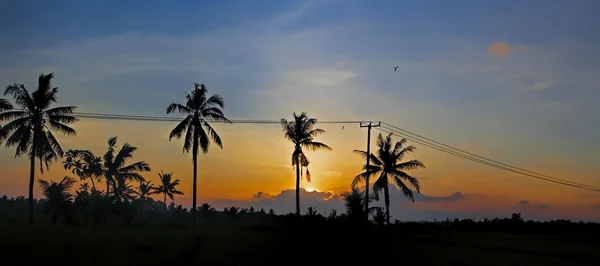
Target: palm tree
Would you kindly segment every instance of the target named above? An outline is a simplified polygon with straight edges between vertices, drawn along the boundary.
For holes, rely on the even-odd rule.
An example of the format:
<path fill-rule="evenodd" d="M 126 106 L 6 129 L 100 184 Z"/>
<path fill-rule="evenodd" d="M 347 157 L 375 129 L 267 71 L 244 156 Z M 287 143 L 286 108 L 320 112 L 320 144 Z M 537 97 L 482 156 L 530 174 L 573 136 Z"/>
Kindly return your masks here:
<path fill-rule="evenodd" d="M 152 201 L 152 198 L 149 197 L 155 189 L 156 188 L 152 185 L 151 181 L 147 181 L 143 182 L 143 180 L 140 184 L 136 193 L 140 202 L 140 215 L 143 219 L 143 208 L 146 202 Z"/>
<path fill-rule="evenodd" d="M 359 220 L 365 217 L 365 192 L 355 187 L 350 191 L 345 192 L 341 194 L 341 195 L 344 200 L 344 205 L 346 209 L 346 214 L 351 218 Z M 377 195 L 375 194 L 370 196 L 369 202 L 375 201 L 379 200 Z M 370 212 L 374 210 L 375 206 L 368 209 Z"/>
<path fill-rule="evenodd" d="M 191 94 L 186 94 L 186 103 L 182 104 L 174 103 L 170 104 L 166 110 L 167 114 L 173 113 L 177 110 L 180 113 L 186 116 L 171 132 L 169 136 L 169 141 L 175 136 L 178 140 L 185 132 L 183 151 L 189 153 L 192 149 L 193 169 L 193 191 L 192 214 L 192 225 L 195 226 L 196 205 L 197 191 L 197 159 L 199 147 L 206 154 L 212 139 L 219 147 L 223 148 L 221 139 L 217 133 L 206 120 L 230 122 L 224 115 L 222 110 L 224 107 L 224 99 L 219 95 L 215 94 L 207 98 L 207 90 L 206 86 L 195 83 L 195 87 Z"/>
<path fill-rule="evenodd" d="M 60 211 L 64 210 L 65 204 L 69 204 L 73 195 L 68 192 L 73 186 L 76 182 L 75 180 L 66 176 L 58 183 L 54 181 L 50 182 L 40 179 L 38 180 L 42 189 L 44 195 L 47 201 L 48 206 L 51 208 L 52 216 L 52 224 L 55 224 Z"/>
<path fill-rule="evenodd" d="M 303 151 L 303 148 L 309 150 L 315 151 L 316 150 L 333 150 L 328 146 L 320 142 L 315 142 L 314 139 L 316 136 L 325 132 L 324 130 L 314 127 L 317 122 L 317 119 L 308 117 L 305 111 L 298 115 L 293 113 L 294 119 L 292 122 L 282 118 L 280 122 L 286 139 L 290 140 L 294 145 L 295 149 L 292 155 L 292 163 L 296 168 L 296 215 L 300 216 L 300 181 L 301 171 L 300 167 L 307 167 L 306 176 L 307 181 L 310 182 L 310 173 L 308 169 L 309 162 Z"/>
<path fill-rule="evenodd" d="M 380 133 L 377 140 L 378 151 L 377 149 L 377 155 L 371 154 L 370 157 L 371 164 L 367 170 L 366 165 L 362 168 L 366 171 L 356 176 L 352 183 L 352 188 L 356 187 L 359 183 L 363 182 L 367 176 L 379 175 L 373 186 L 373 191 L 377 194 L 383 190 L 386 209 L 386 223 L 389 224 L 390 217 L 389 214 L 389 191 L 388 180 L 391 178 L 396 185 L 403 193 L 403 194 L 414 202 L 414 195 L 413 190 L 420 193 L 420 186 L 419 182 L 416 178 L 409 175 L 404 171 L 420 168 L 425 168 L 424 164 L 417 160 L 413 160 L 402 162 L 401 161 L 405 155 L 416 150 L 414 146 L 403 147 L 407 140 L 403 138 L 394 145 L 390 134 L 384 139 Z M 356 150 L 354 152 L 366 158 L 368 152 Z"/>
<path fill-rule="evenodd" d="M 0 138 L 6 138 L 6 147 L 11 147 L 16 146 L 16 152 L 15 156 L 18 157 L 26 153 L 28 154 L 30 161 L 29 194 L 29 221 L 33 225 L 33 213 L 34 209 L 33 198 L 33 188 L 35 172 L 35 159 L 39 157 L 42 168 L 45 162 L 48 169 L 48 163 L 63 156 L 63 150 L 52 132 L 55 131 L 68 135 L 76 135 L 76 131 L 67 125 L 78 121 L 78 119 L 72 115 L 76 106 L 56 107 L 51 107 L 51 105 L 56 102 L 57 98 L 58 87 L 51 88 L 50 82 L 53 77 L 52 73 L 45 75 L 43 74 L 39 76 L 37 90 L 31 93 L 21 84 L 13 84 L 8 86 L 3 95 L 11 94 L 14 98 L 16 105 L 20 106 L 22 110 L 13 110 L 0 113 L 0 121 L 12 120 L 2 127 Z"/>
<path fill-rule="evenodd" d="M 133 153 L 138 148 L 126 143 L 122 146 L 118 153 L 115 154 L 117 139 L 116 135 L 108 140 L 108 149 L 104 156 L 104 176 L 107 187 L 106 196 L 110 195 L 110 187 L 111 183 L 116 191 L 117 182 L 120 180 L 123 182 L 128 181 L 145 181 L 144 177 L 139 172 L 149 171 L 151 170 L 147 162 L 141 161 L 128 165 L 126 165 L 127 160 L 133 157 Z"/>
<path fill-rule="evenodd" d="M 173 181 L 172 182 L 173 173 L 166 173 L 166 174 L 161 171 L 161 173 L 159 173 L 159 177 L 161 182 L 159 187 L 155 187 L 152 193 L 153 194 L 163 194 L 164 198 L 164 203 L 166 207 L 167 205 L 166 200 L 167 196 L 171 199 L 173 204 L 175 203 L 174 196 L 175 195 L 183 195 L 184 193 L 176 189 L 176 186 L 178 186 L 180 181 L 177 179 Z"/>

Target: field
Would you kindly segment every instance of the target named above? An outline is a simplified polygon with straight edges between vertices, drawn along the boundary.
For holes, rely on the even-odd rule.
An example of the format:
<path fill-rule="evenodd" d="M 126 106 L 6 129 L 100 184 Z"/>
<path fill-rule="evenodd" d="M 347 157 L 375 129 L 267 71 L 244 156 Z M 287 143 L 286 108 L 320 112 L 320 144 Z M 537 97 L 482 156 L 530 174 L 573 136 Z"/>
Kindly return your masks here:
<path fill-rule="evenodd" d="M 152 228 L 99 226 L 95 228 L 86 226 L 14 225 L 3 225 L 0 236 L 3 265 L 56 265 L 60 263 L 70 265 L 260 265 L 315 264 L 329 263 L 357 265 L 368 256 L 366 264 L 433 265 L 600 265 L 600 243 L 596 235 L 576 233 L 536 234 L 488 232 L 463 232 L 452 230 L 427 230 L 396 226 L 389 228 L 354 229 L 346 227 L 330 227 L 318 229 L 307 227 L 303 229 L 250 228 L 244 229 L 200 229 Z M 370 245 L 365 249 L 365 237 Z"/>

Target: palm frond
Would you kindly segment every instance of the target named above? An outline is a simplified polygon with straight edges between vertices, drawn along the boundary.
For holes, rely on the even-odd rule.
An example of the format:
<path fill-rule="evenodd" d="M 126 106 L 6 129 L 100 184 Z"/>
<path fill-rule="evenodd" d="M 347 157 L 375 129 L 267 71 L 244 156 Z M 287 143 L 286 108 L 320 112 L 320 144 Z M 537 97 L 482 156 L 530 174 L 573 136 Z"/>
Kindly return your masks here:
<path fill-rule="evenodd" d="M 222 140 L 215 130 L 212 128 L 210 124 L 205 121 L 203 121 L 203 124 L 206 128 L 209 134 L 213 140 L 219 147 L 223 148 Z"/>
<path fill-rule="evenodd" d="M 425 168 L 425 165 L 421 162 L 418 160 L 411 160 L 409 161 L 408 161 L 393 165 L 393 169 L 402 170 L 411 170 L 421 168 Z"/>
<path fill-rule="evenodd" d="M 325 144 L 320 142 L 315 142 L 311 141 L 309 142 L 305 142 L 301 143 L 302 147 L 305 148 L 310 151 L 325 150 L 332 150 L 332 148 Z"/>
<path fill-rule="evenodd" d="M 4 99 L 0 99 L 0 111 L 8 110 L 13 109 L 13 106 L 8 100 Z"/>
<path fill-rule="evenodd" d="M 49 121 L 50 128 L 66 135 L 73 136 L 77 135 L 76 134 L 76 131 L 72 128 L 68 126 L 54 120 L 49 120 L 48 123 Z M 77 119 L 73 117 L 76 120 L 71 120 L 73 121 L 77 121 Z M 66 118 L 66 116 L 62 116 L 62 118 Z"/>
<path fill-rule="evenodd" d="M 396 182 L 398 186 L 400 186 L 397 182 L 396 180 L 400 180 L 403 179 L 409 182 L 415 191 L 419 192 L 420 194 L 420 183 L 417 178 L 413 177 L 402 171 L 396 170 L 395 170 L 391 173 L 394 175 L 395 179 L 394 179 Z"/>
<path fill-rule="evenodd" d="M 180 114 L 188 114 L 192 113 L 192 110 L 185 106 L 177 103 L 171 103 L 167 108 L 166 112 L 169 114 L 173 113 L 176 109 Z"/>
<path fill-rule="evenodd" d="M 170 132 L 169 139 L 170 140 L 174 137 L 176 137 L 178 139 L 180 138 L 189 126 L 190 122 L 191 121 L 193 117 L 192 115 L 188 115 Z"/>
<path fill-rule="evenodd" d="M 29 113 L 25 111 L 21 110 L 10 110 L 12 111 L 7 111 L 0 113 L 0 121 L 3 121 L 17 119 L 25 117 L 29 117 Z"/>

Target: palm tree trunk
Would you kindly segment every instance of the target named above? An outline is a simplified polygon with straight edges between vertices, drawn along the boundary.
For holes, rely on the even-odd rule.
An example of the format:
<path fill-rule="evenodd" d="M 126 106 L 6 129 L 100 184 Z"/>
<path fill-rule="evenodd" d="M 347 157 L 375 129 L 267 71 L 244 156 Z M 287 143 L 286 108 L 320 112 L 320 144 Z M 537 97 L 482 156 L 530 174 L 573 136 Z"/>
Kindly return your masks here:
<path fill-rule="evenodd" d="M 390 203 L 389 198 L 389 187 L 387 183 L 384 188 L 384 194 L 385 192 L 384 198 L 385 196 L 386 214 L 386 224 L 389 225 L 390 223 L 389 207 Z"/>
<path fill-rule="evenodd" d="M 166 213 L 167 209 L 166 199 L 166 195 L 167 195 L 165 191 L 164 196 L 164 198 L 163 202 L 165 206 L 164 213 Z"/>
<path fill-rule="evenodd" d="M 295 157 L 296 167 L 296 215 L 299 216 L 300 216 L 300 173 L 299 156 L 297 156 Z"/>
<path fill-rule="evenodd" d="M 35 169 L 36 145 L 36 135 L 34 132 L 34 137 L 33 139 L 31 156 L 30 161 L 30 168 L 29 193 L 29 223 L 32 224 L 34 223 L 34 204 L 33 193 L 34 181 Z"/>
<path fill-rule="evenodd" d="M 199 136 L 197 132 L 197 130 L 194 131 L 193 150 L 193 192 L 192 213 L 192 227 L 195 228 L 196 216 L 196 210 L 197 204 L 196 206 L 197 190 L 197 165 L 198 145 L 199 145 L 198 140 Z"/>

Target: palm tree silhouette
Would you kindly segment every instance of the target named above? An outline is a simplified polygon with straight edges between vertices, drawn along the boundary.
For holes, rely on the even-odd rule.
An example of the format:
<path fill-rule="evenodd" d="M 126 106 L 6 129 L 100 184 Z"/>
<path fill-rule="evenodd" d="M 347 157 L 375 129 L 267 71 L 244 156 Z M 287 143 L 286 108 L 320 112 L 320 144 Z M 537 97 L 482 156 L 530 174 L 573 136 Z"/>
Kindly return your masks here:
<path fill-rule="evenodd" d="M 310 173 L 308 169 L 309 162 L 303 151 L 303 147 L 305 149 L 314 151 L 319 150 L 333 150 L 328 146 L 320 142 L 315 142 L 314 139 L 316 136 L 325 132 L 324 130 L 318 128 L 314 128 L 317 121 L 317 119 L 308 117 L 305 111 L 298 115 L 293 112 L 294 119 L 292 122 L 282 118 L 280 122 L 284 133 L 285 138 L 291 141 L 295 147 L 292 157 L 292 163 L 296 168 L 296 215 L 300 216 L 300 181 L 301 171 L 300 167 L 307 167 L 306 176 L 307 181 L 310 182 Z"/>
<path fill-rule="evenodd" d="M 51 104 L 56 103 L 58 88 L 51 88 L 50 82 L 53 77 L 52 73 L 45 75 L 43 74 L 39 76 L 37 90 L 31 93 L 21 84 L 13 84 L 8 86 L 3 95 L 11 94 L 14 99 L 16 104 L 21 107 L 21 110 L 13 110 L 0 113 L 0 121 L 13 120 L 2 127 L 0 138 L 6 138 L 6 147 L 11 147 L 16 146 L 16 152 L 15 156 L 18 157 L 26 153 L 28 154 L 30 161 L 29 196 L 29 222 L 33 224 L 33 214 L 34 210 L 33 197 L 33 188 L 35 172 L 35 159 L 39 157 L 41 170 L 43 172 L 43 163 L 48 167 L 50 162 L 63 156 L 63 151 L 58 141 L 52 133 L 53 130 L 68 135 L 76 135 L 76 130 L 66 125 L 78 121 L 78 119 L 72 115 L 76 106 L 56 107 L 51 108 Z"/>
<path fill-rule="evenodd" d="M 355 187 L 350 191 L 345 192 L 341 194 L 341 195 L 344 200 L 344 205 L 346 209 L 346 214 L 351 218 L 359 220 L 365 217 L 365 192 Z M 379 200 L 378 195 L 374 194 L 370 196 L 369 202 Z M 368 209 L 370 212 L 374 210 L 375 206 Z"/>
<path fill-rule="evenodd" d="M 195 227 L 197 188 L 197 163 L 198 149 L 201 148 L 203 152 L 207 154 L 211 139 L 220 147 L 223 148 L 221 139 L 217 133 L 206 120 L 207 119 L 218 121 L 222 121 L 231 123 L 224 115 L 222 110 L 224 107 L 224 101 L 222 97 L 217 94 L 207 97 L 207 87 L 203 84 L 194 83 L 194 89 L 190 94 L 186 94 L 186 105 L 175 103 L 170 104 L 166 111 L 168 115 L 176 111 L 187 116 L 170 132 L 169 141 L 175 136 L 178 140 L 185 132 L 183 151 L 188 152 L 192 149 L 193 165 L 193 191 L 192 214 L 192 225 Z"/>
<path fill-rule="evenodd" d="M 58 183 L 54 181 L 50 182 L 40 179 L 38 180 L 43 192 L 43 194 L 47 201 L 48 206 L 51 208 L 52 214 L 52 224 L 55 224 L 58 216 L 58 213 L 64 210 L 65 204 L 69 204 L 72 196 L 73 195 L 68 192 L 76 182 L 75 180 L 66 176 Z"/>
<path fill-rule="evenodd" d="M 152 201 L 152 198 L 149 197 L 155 189 L 156 188 L 152 185 L 151 181 L 141 181 L 140 184 L 136 193 L 138 197 L 140 204 L 140 217 L 144 218 L 143 217 L 143 208 L 146 202 Z"/>
<path fill-rule="evenodd" d="M 402 147 L 407 142 L 404 138 L 397 142 L 393 145 L 392 139 L 390 134 L 384 139 L 380 133 L 377 140 L 378 151 L 377 149 L 377 156 L 371 153 L 370 158 L 371 164 L 370 169 L 366 169 L 366 165 L 362 168 L 366 171 L 356 176 L 352 183 L 354 189 L 359 183 L 364 182 L 366 177 L 379 174 L 379 176 L 373 185 L 373 191 L 376 194 L 383 190 L 386 209 L 386 223 L 389 224 L 390 217 L 389 214 L 389 191 L 388 180 L 392 179 L 395 184 L 400 188 L 405 196 L 414 201 L 414 197 L 413 188 L 418 194 L 420 191 L 420 185 L 418 180 L 403 171 L 421 168 L 425 168 L 424 164 L 417 160 L 412 160 L 404 162 L 400 162 L 405 155 L 416 150 L 414 146 Z M 360 155 L 364 158 L 368 157 L 367 152 L 356 150 L 354 152 Z"/>
<path fill-rule="evenodd" d="M 138 148 L 126 143 L 122 146 L 118 153 L 115 154 L 117 139 L 116 135 L 108 140 L 108 149 L 104 156 L 104 176 L 107 188 L 106 195 L 110 196 L 110 185 L 112 184 L 114 189 L 116 189 L 117 183 L 118 180 L 129 181 L 145 181 L 143 177 L 139 172 L 150 171 L 150 167 L 145 161 L 141 161 L 128 165 L 126 165 L 127 160 L 133 157 L 133 153 Z"/>
<path fill-rule="evenodd" d="M 164 198 L 164 203 L 166 207 L 167 205 L 166 200 L 167 196 L 171 199 L 173 204 L 175 204 L 174 195 L 183 195 L 184 193 L 176 189 L 176 186 L 178 186 L 180 181 L 176 179 L 177 180 L 172 180 L 173 174 L 174 173 L 163 173 L 162 170 L 160 174 L 159 172 L 159 177 L 161 182 L 159 187 L 155 187 L 152 193 L 153 194 L 163 194 Z"/>

